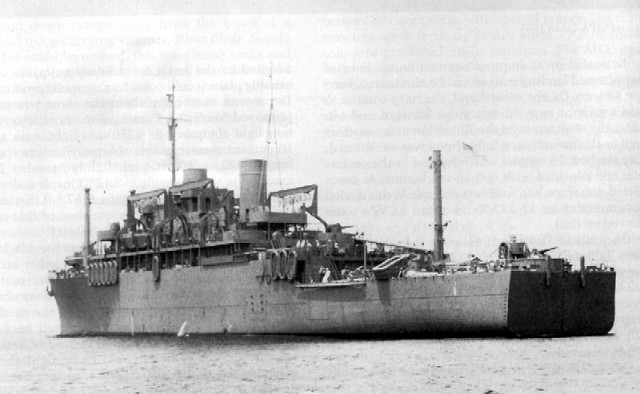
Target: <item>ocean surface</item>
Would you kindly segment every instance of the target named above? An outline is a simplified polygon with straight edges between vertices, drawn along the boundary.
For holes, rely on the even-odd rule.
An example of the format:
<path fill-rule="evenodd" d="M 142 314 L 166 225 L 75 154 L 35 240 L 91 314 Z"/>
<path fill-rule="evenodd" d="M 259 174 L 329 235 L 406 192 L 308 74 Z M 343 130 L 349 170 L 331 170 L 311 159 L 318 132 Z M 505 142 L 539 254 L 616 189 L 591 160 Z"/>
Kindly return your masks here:
<path fill-rule="evenodd" d="M 48 335 L 23 333 L 4 336 L 0 342 L 0 392 L 237 392 L 242 393 L 285 392 L 300 393 L 317 392 L 388 393 L 392 392 L 485 393 L 553 392 L 562 393 L 615 393 L 640 391 L 640 337 L 634 308 L 629 307 L 627 316 L 619 317 L 612 333 L 606 336 L 544 339 L 470 338 L 442 339 L 347 339 L 289 336 L 235 336 L 231 335 L 178 337 L 173 336 L 99 337 L 64 338 Z"/>

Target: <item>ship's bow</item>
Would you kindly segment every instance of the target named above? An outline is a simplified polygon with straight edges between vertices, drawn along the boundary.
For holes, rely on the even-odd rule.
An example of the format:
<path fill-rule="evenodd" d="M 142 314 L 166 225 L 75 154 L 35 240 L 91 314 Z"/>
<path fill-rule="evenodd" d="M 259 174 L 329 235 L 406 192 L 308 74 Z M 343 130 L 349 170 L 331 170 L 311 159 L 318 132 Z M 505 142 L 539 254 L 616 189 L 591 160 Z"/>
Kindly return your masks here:
<path fill-rule="evenodd" d="M 69 278 L 50 279 L 51 291 L 56 300 L 60 321 L 60 335 L 86 335 L 104 334 L 108 332 L 108 328 L 111 324 L 111 314 L 116 301 L 118 292 L 116 286 L 104 286 L 95 288 L 88 285 L 86 276 L 77 276 Z"/>

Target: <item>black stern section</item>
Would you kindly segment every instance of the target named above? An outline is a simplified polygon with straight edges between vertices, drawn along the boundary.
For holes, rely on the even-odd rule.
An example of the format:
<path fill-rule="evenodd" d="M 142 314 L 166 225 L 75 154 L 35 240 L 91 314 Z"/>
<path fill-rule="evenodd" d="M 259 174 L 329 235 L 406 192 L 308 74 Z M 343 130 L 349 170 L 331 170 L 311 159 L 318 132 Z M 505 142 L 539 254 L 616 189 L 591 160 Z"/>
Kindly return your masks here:
<path fill-rule="evenodd" d="M 508 301 L 508 330 L 511 335 L 527 337 L 585 335 L 605 335 L 613 328 L 615 314 L 615 272 L 607 271 L 581 273 L 577 272 L 555 272 L 550 275 L 540 271 L 512 271 Z"/>

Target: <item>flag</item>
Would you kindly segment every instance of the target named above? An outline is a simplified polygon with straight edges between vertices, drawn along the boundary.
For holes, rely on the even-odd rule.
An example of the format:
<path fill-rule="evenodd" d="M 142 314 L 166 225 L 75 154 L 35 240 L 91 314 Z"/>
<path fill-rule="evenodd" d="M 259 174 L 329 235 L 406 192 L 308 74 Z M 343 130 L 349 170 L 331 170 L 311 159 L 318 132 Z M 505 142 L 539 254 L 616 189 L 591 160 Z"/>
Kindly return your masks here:
<path fill-rule="evenodd" d="M 175 95 L 171 94 L 166 94 L 167 98 L 168 96 L 168 101 L 171 103 L 173 103 L 173 96 Z"/>
<path fill-rule="evenodd" d="M 175 138 L 175 134 L 174 130 L 170 124 L 168 127 L 169 128 L 169 132 L 168 137 L 169 135 L 169 141 L 173 141 Z"/>
<path fill-rule="evenodd" d="M 481 158 L 481 159 L 486 161 L 487 160 L 485 156 L 476 152 L 472 146 L 463 142 L 462 141 L 462 146 L 464 151 L 468 151 L 476 157 Z"/>

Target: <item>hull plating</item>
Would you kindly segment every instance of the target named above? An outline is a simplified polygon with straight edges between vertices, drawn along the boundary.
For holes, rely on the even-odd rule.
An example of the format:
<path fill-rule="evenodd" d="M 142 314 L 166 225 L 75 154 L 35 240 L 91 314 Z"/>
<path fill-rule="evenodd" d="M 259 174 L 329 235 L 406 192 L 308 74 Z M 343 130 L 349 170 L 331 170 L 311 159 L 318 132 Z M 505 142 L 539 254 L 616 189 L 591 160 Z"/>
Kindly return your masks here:
<path fill-rule="evenodd" d="M 587 275 L 586 287 L 581 287 L 579 274 L 553 274 L 550 287 L 546 285 L 545 273 L 511 271 L 477 274 L 461 274 L 420 278 L 405 278 L 382 281 L 371 280 L 359 286 L 300 288 L 287 281 L 276 281 L 262 276 L 263 268 L 259 260 L 247 263 L 163 270 L 160 282 L 153 282 L 152 272 L 121 272 L 118 285 L 93 287 L 88 285 L 86 277 L 50 280 L 59 308 L 62 335 L 94 335 L 150 333 L 177 333 L 186 321 L 187 332 L 204 334 L 223 333 L 299 334 L 470 335 L 489 333 L 525 335 L 605 334 L 613 326 L 614 307 L 615 273 L 595 273 Z"/>
<path fill-rule="evenodd" d="M 613 326 L 615 315 L 615 272 L 585 272 L 583 285 L 579 272 L 554 274 L 547 283 L 545 272 L 532 272 L 512 271 L 511 289 L 509 296 L 509 313 L 508 326 L 511 333 L 524 336 L 559 335 L 603 335 L 609 332 Z"/>

